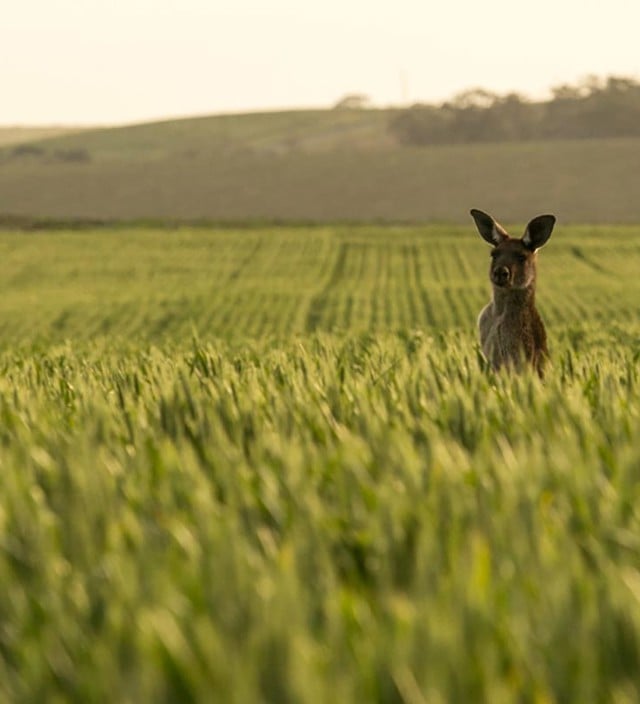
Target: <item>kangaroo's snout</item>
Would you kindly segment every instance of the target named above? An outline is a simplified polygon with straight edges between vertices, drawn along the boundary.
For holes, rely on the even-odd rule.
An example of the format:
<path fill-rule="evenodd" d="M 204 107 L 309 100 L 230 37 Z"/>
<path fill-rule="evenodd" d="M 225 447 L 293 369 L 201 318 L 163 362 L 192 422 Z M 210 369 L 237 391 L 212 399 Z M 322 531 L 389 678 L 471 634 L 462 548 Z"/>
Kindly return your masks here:
<path fill-rule="evenodd" d="M 506 266 L 500 266 L 491 271 L 491 279 L 494 284 L 502 287 L 507 286 L 510 282 L 511 274 L 510 269 Z"/>

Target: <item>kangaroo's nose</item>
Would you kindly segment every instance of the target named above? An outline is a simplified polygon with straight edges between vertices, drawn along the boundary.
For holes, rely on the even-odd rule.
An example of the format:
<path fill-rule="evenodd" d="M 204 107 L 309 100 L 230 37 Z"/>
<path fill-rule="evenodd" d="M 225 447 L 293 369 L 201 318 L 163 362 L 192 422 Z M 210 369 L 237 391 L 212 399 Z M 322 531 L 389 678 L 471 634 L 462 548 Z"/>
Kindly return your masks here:
<path fill-rule="evenodd" d="M 503 286 L 507 284 L 510 278 L 510 272 L 507 266 L 503 266 L 496 268 L 493 272 L 492 278 L 494 283 L 500 286 Z"/>

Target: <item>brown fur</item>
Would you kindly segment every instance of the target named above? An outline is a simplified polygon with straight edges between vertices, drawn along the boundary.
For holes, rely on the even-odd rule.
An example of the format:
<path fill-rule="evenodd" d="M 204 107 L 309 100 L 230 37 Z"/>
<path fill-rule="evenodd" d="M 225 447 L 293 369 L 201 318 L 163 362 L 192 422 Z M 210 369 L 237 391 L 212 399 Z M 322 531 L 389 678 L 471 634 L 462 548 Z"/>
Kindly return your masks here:
<path fill-rule="evenodd" d="M 492 301 L 483 308 L 478 319 L 478 326 L 482 350 L 493 369 L 497 370 L 504 367 L 520 370 L 530 364 L 542 378 L 545 364 L 549 356 L 544 324 L 535 306 L 536 276 L 536 250 L 544 244 L 551 234 L 556 219 L 550 215 L 539 216 L 531 221 L 521 239 L 511 238 L 501 226 L 490 216 L 477 209 L 471 211 L 482 238 L 494 245 L 489 275 L 493 288 Z"/>

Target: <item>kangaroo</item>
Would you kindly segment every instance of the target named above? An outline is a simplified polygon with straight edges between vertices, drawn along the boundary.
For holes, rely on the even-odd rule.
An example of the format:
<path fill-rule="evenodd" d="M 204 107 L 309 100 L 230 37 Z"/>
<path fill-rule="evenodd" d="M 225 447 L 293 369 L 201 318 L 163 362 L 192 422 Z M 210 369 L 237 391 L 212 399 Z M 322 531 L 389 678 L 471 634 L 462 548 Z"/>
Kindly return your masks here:
<path fill-rule="evenodd" d="M 549 355 L 544 324 L 535 306 L 536 270 L 536 251 L 546 243 L 552 232 L 556 219 L 550 214 L 540 215 L 530 220 L 521 239 L 510 237 L 504 228 L 489 215 L 473 208 L 470 213 L 481 236 L 492 246 L 489 276 L 493 290 L 492 300 L 482 310 L 478 319 L 479 336 L 483 353 L 494 370 L 504 367 L 520 370 L 528 364 L 532 366 L 541 378 Z"/>

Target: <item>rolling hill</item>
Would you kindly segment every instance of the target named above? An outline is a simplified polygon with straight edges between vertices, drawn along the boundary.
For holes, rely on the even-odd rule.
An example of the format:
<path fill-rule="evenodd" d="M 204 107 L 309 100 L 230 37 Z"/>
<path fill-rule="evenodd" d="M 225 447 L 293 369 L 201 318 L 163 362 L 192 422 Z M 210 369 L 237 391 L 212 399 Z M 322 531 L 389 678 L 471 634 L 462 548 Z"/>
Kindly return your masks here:
<path fill-rule="evenodd" d="M 49 136 L 0 148 L 0 216 L 26 218 L 129 220 L 290 221 L 328 222 L 337 221 L 467 221 L 469 207 L 478 206 L 505 220 L 523 221 L 536 212 L 553 211 L 565 222 L 636 222 L 640 220 L 640 139 L 615 139 L 412 147 L 396 145 L 386 128 L 392 110 L 323 110 L 201 117 Z"/>
<path fill-rule="evenodd" d="M 17 126 L 13 127 L 0 127 L 0 148 L 10 145 L 17 145 L 77 132 L 82 131 L 83 128 L 56 126 L 30 127 Z"/>

